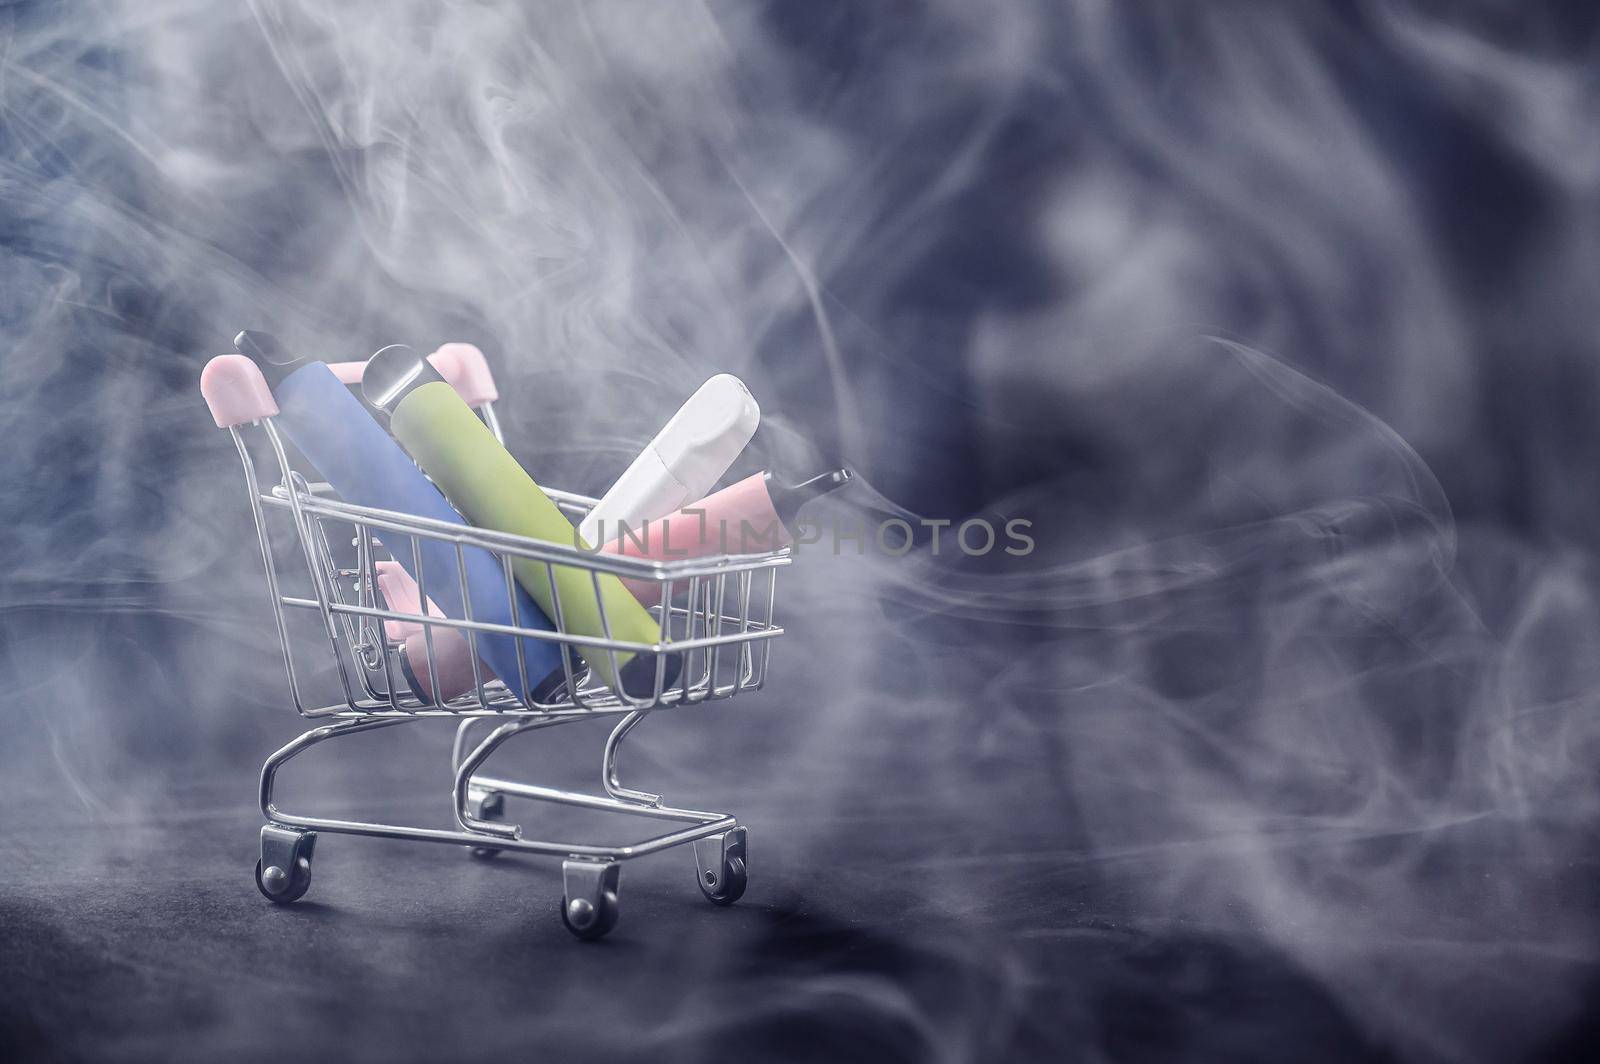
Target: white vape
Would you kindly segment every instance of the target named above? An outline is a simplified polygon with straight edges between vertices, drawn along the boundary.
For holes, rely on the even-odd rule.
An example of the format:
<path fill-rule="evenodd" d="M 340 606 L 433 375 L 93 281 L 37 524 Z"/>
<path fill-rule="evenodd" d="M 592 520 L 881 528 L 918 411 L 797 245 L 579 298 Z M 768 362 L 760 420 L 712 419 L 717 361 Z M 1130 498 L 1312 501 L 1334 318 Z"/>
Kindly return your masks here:
<path fill-rule="evenodd" d="M 688 399 L 581 523 L 578 531 L 586 544 L 598 546 L 619 536 L 622 522 L 632 529 L 676 511 L 706 496 L 746 446 L 759 423 L 759 406 L 739 378 L 726 373 L 711 377 Z"/>

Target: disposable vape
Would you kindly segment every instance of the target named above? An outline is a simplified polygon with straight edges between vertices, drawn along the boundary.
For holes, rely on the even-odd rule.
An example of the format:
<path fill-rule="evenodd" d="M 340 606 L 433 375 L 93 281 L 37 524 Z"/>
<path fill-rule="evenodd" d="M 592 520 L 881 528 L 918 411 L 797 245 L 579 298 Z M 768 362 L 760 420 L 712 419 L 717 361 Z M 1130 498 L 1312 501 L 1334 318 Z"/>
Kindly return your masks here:
<path fill-rule="evenodd" d="M 388 414 L 390 431 L 429 476 L 476 526 L 504 533 L 587 549 L 566 517 L 428 362 L 400 344 L 379 350 L 368 361 L 363 374 L 363 393 L 369 404 Z M 660 640 L 661 626 L 613 575 L 568 565 L 555 565 L 513 556 L 510 563 L 518 582 L 548 614 L 557 616 L 564 631 L 581 636 L 611 639 L 651 644 Z M 640 698 L 655 690 L 658 664 L 662 669 L 662 686 L 671 685 L 681 664 L 679 656 L 615 651 L 582 642 L 575 647 L 590 668 L 606 684 Z"/>
<path fill-rule="evenodd" d="M 480 659 L 475 677 L 470 646 L 459 630 L 437 626 L 432 634 L 433 661 L 437 669 L 429 670 L 428 637 L 421 623 L 391 619 L 384 622 L 385 633 L 390 642 L 400 642 L 399 656 L 402 673 L 411 689 L 424 699 L 446 701 L 496 677 L 491 667 Z M 443 617 L 444 613 L 430 597 L 425 615 L 414 582 L 394 561 L 376 562 L 378 587 L 389 609 L 407 614 Z M 436 670 L 439 682 L 433 683 Z"/>
<path fill-rule="evenodd" d="M 433 636 L 433 661 L 436 669 L 429 670 L 427 635 L 420 627 L 406 636 L 399 653 L 401 669 L 408 684 L 421 698 L 443 702 L 474 688 L 476 681 L 487 682 L 495 677 L 488 665 L 480 661 L 477 680 L 475 680 L 471 651 L 465 639 L 439 637 L 449 629 L 438 629 Z"/>
<path fill-rule="evenodd" d="M 798 513 L 808 501 L 843 487 L 854 477 L 848 468 L 837 469 L 789 486 L 777 481 L 770 472 L 753 475 L 664 518 L 647 522 L 641 529 L 626 533 L 605 545 L 605 552 L 668 561 L 719 554 L 747 554 L 777 550 L 791 543 Z M 642 603 L 652 606 L 660 601 L 661 583 L 629 580 L 624 582 Z"/>
<path fill-rule="evenodd" d="M 667 515 L 708 494 L 749 442 L 760 420 L 759 406 L 743 383 L 730 373 L 712 376 L 686 401 L 580 524 L 579 532 L 585 543 L 598 544 L 621 535 L 623 523 L 630 527 Z"/>
<path fill-rule="evenodd" d="M 424 615 L 416 584 L 397 562 L 390 560 L 381 560 L 374 563 L 378 588 L 387 607 L 392 611 L 419 616 Z M 413 633 L 422 629 L 422 623 L 389 619 L 384 621 L 385 634 L 390 642 L 400 642 Z M 444 617 L 443 612 L 430 597 L 426 615 Z"/>
<path fill-rule="evenodd" d="M 235 338 L 235 347 L 257 363 L 272 387 L 279 411 L 275 422 L 344 501 L 465 526 L 463 519 L 325 363 L 291 357 L 270 334 L 244 330 Z M 380 537 L 396 561 L 448 617 L 465 618 L 484 623 L 552 630 L 553 626 L 531 598 L 509 584 L 501 566 L 487 550 L 468 548 L 462 552 L 468 600 L 463 600 L 455 546 L 435 539 L 386 532 Z M 529 685 L 525 700 L 547 701 L 565 679 L 558 646 L 552 642 L 524 638 L 521 642 Z M 519 671 L 516 637 L 479 632 L 475 637 L 479 655 L 514 692 Z M 435 630 L 435 642 L 442 643 L 443 627 Z M 416 556 L 421 555 L 421 579 Z"/>

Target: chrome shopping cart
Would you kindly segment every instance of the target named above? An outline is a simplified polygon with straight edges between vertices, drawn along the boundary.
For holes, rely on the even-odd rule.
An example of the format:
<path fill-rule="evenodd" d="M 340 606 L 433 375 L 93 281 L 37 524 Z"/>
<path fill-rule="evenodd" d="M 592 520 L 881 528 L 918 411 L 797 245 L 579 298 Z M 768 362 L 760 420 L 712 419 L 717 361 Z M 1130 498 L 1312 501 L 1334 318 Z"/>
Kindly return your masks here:
<path fill-rule="evenodd" d="M 600 938 L 616 924 L 620 862 L 691 843 L 699 888 L 713 904 L 732 904 L 746 887 L 746 830 L 729 814 L 669 806 L 661 796 L 625 786 L 618 780 L 618 753 L 625 737 L 653 712 L 734 697 L 763 686 L 772 639 L 784 633 L 773 621 L 777 570 L 790 562 L 788 550 L 667 562 L 605 554 L 344 503 L 294 469 L 274 418 L 279 410 L 258 367 L 240 356 L 221 356 L 208 367 L 203 389 L 215 421 L 231 433 L 242 462 L 292 701 L 299 714 L 317 724 L 268 757 L 261 771 L 259 797 L 264 818 L 255 881 L 267 900 L 286 905 L 309 889 L 314 846 L 319 832 L 458 844 L 481 856 L 509 850 L 563 858 L 562 920 L 580 939 Z M 427 587 L 435 581 L 457 581 L 466 600 L 466 570 L 416 573 L 417 601 L 398 604 L 381 594 L 384 540 L 429 539 L 449 545 L 459 563 L 465 551 L 480 547 L 502 563 L 510 582 L 512 557 L 659 585 L 659 641 L 643 644 L 569 633 L 557 622 L 554 631 L 480 623 L 430 612 Z M 329 739 L 441 717 L 457 722 L 452 752 L 454 830 L 287 813 L 274 802 L 275 774 L 291 759 Z M 520 702 L 503 682 L 483 678 L 474 653 L 471 690 L 448 698 L 414 689 L 399 666 L 400 633 L 423 634 L 429 677 L 441 676 L 435 644 L 488 632 L 561 644 L 566 684 L 547 702 Z M 613 722 L 600 757 L 600 793 L 583 793 L 480 774 L 484 761 L 510 738 L 523 732 L 602 716 Z M 504 818 L 507 798 L 551 802 L 683 825 L 627 845 L 531 839 Z M 682 661 L 674 679 L 658 669 L 653 690 L 612 690 L 583 670 L 578 647 L 675 655 Z M 456 347 L 451 364 L 435 363 L 499 438 L 493 383 L 477 349 Z M 331 705 L 309 703 L 306 631 L 289 623 L 295 616 L 307 617 L 315 652 L 338 680 L 321 670 Z M 565 512 L 578 521 L 596 500 L 567 492 L 547 492 Z M 251 443 L 270 452 L 271 486 L 262 485 Z M 332 367 L 347 384 L 360 379 L 360 362 Z"/>

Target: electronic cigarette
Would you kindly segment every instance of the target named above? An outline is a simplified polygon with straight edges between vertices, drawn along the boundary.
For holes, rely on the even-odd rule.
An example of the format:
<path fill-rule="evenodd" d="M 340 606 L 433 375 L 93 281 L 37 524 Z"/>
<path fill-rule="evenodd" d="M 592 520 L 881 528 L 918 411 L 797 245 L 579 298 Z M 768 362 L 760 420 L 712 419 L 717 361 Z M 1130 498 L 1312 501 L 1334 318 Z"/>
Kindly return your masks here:
<path fill-rule="evenodd" d="M 848 468 L 837 469 L 789 486 L 776 481 L 770 472 L 753 475 L 664 518 L 647 522 L 640 530 L 627 532 L 605 545 L 605 552 L 669 561 L 720 554 L 745 554 L 772 551 L 791 544 L 799 510 L 811 500 L 845 486 L 854 476 Z M 625 579 L 625 584 L 645 605 L 654 605 L 660 601 L 661 583 Z"/>
<path fill-rule="evenodd" d="M 426 700 L 447 701 L 497 677 L 491 667 L 480 659 L 475 677 L 470 646 L 460 630 L 436 625 L 432 635 L 434 671 L 429 669 L 428 638 L 422 623 L 390 619 L 383 622 L 387 640 L 400 643 L 399 656 L 402 674 L 413 691 Z M 430 596 L 425 614 L 414 582 L 393 560 L 375 562 L 377 584 L 386 604 L 391 611 L 421 616 L 445 616 Z M 432 680 L 435 670 L 439 678 L 437 686 Z"/>
<path fill-rule="evenodd" d="M 356 505 L 389 510 L 463 526 L 465 521 L 325 363 L 291 357 L 270 334 L 245 330 L 235 338 L 235 347 L 256 362 L 272 387 L 279 409 L 276 424 L 344 500 Z M 471 617 L 472 621 L 551 630 L 553 626 L 531 598 L 519 592 L 515 600 L 501 565 L 484 549 L 463 550 L 467 599 L 464 604 L 455 546 L 440 540 L 385 532 L 381 537 L 395 560 L 448 617 Z M 522 639 L 529 689 L 524 700 L 547 701 L 565 679 L 558 646 L 551 641 Z M 474 636 L 480 658 L 515 691 L 519 669 L 516 637 L 479 632 Z M 434 635 L 436 646 L 445 642 L 442 633 L 454 630 L 438 627 Z M 462 648 L 469 646 L 466 635 L 460 634 Z"/>
<path fill-rule="evenodd" d="M 441 634 L 456 635 L 452 629 L 437 629 L 433 636 L 433 670 L 429 669 L 427 635 L 420 627 L 407 635 L 399 651 L 401 670 L 409 686 L 423 699 L 444 702 L 474 688 L 477 681 L 486 683 L 495 678 L 490 666 L 480 660 L 476 681 L 470 647 L 464 638 L 441 638 Z M 558 665 L 556 680 L 565 680 Z M 551 683 L 552 690 L 560 683 Z"/>
<path fill-rule="evenodd" d="M 760 420 L 759 407 L 743 383 L 730 373 L 712 376 L 685 402 L 579 525 L 579 534 L 586 543 L 598 545 L 623 533 L 623 524 L 634 529 L 644 522 L 665 516 L 708 494 L 749 442 Z"/>
<path fill-rule="evenodd" d="M 390 432 L 469 520 L 481 528 L 585 549 L 572 524 L 433 367 L 402 344 L 381 349 L 368 360 L 363 375 L 363 393 L 368 403 L 389 415 Z M 563 631 L 580 636 L 611 639 L 654 644 L 661 636 L 660 623 L 631 595 L 616 576 L 570 565 L 555 565 L 511 555 L 511 567 L 518 582 L 548 614 L 557 616 Z M 635 653 L 579 643 L 575 646 L 591 670 L 609 686 L 639 698 L 655 691 L 658 665 L 663 668 L 662 687 L 672 684 L 680 664 L 679 656 Z"/>
<path fill-rule="evenodd" d="M 379 560 L 374 563 L 377 586 L 388 608 L 395 612 L 420 616 L 424 614 L 415 583 L 394 560 Z M 385 635 L 390 642 L 400 642 L 413 633 L 422 629 L 423 625 L 418 622 L 388 619 L 384 623 Z M 430 597 L 426 615 L 433 616 L 445 616 Z"/>

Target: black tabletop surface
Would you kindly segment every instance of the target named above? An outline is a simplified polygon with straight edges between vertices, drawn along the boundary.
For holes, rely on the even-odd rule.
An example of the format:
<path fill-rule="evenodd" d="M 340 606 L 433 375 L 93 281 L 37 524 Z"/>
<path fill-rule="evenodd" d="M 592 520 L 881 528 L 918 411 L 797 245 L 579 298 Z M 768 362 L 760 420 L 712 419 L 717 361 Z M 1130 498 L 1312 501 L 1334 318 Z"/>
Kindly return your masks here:
<path fill-rule="evenodd" d="M 0 839 L 0 1031 L 10 1059 L 274 1059 L 437 1060 L 464 1056 L 575 1059 L 1094 1059 L 1295 1060 L 1556 1058 L 1587 1041 L 1580 1008 L 1595 973 L 1585 943 L 1562 936 L 1592 901 L 1593 859 L 1530 865 L 1526 839 L 1563 840 L 1561 826 L 1490 816 L 1391 829 L 1239 819 L 1193 835 L 1116 839 L 1099 833 L 1123 821 L 1094 797 L 1113 749 L 1061 771 L 1064 738 L 1097 742 L 1093 691 L 1074 699 L 1077 721 L 1046 703 L 983 707 L 957 726 L 921 713 L 916 701 L 799 698 L 808 663 L 776 655 L 768 690 L 645 722 L 624 747 L 624 779 L 687 805 L 735 812 L 749 829 L 749 892 L 734 907 L 714 907 L 699 895 L 688 850 L 672 850 L 623 865 L 619 925 L 598 943 L 575 940 L 558 919 L 559 862 L 525 855 L 477 859 L 458 847 L 321 834 L 309 893 L 290 907 L 267 903 L 251 881 L 261 815 L 254 802 L 259 758 L 300 730 L 277 683 L 224 705 L 178 706 L 131 699 L 110 718 L 99 705 L 23 701 L 25 726 L 6 745 L 6 827 Z M 282 771 L 278 803 L 289 812 L 448 827 L 448 724 L 426 721 L 321 745 Z M 584 721 L 515 738 L 490 764 L 502 776 L 594 789 L 605 721 Z M 507 810 L 528 835 L 621 842 L 652 825 L 514 800 Z M 84 618 L 34 613 L 39 669 Z M 92 628 L 105 648 L 148 622 L 128 617 Z M 174 721 L 216 743 L 201 755 L 173 748 Z M 199 634 L 228 672 L 226 640 Z M 1142 821 L 1161 800 L 1127 810 Z M 152 664 L 125 663 L 148 681 Z"/>

